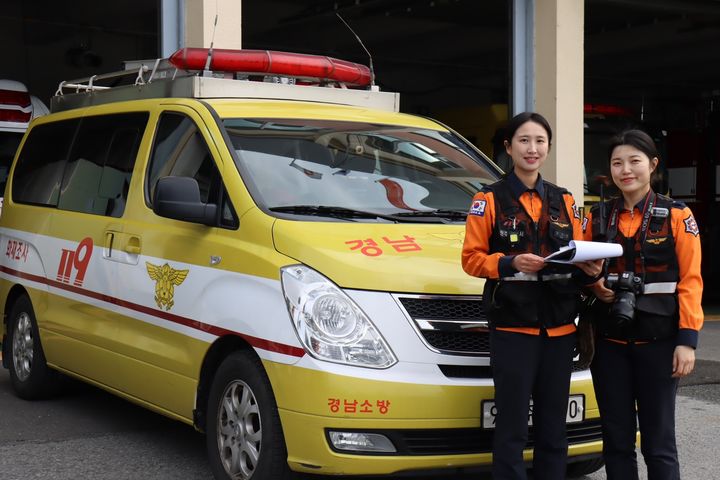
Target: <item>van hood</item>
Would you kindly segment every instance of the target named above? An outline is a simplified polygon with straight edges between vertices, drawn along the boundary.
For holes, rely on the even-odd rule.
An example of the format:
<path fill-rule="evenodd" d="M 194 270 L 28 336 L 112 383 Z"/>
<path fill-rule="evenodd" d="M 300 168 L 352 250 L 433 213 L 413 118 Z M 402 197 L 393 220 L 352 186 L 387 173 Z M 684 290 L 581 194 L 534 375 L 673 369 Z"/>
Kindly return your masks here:
<path fill-rule="evenodd" d="M 277 251 L 315 269 L 343 288 L 422 294 L 452 294 L 475 295 L 482 294 L 483 280 L 465 274 L 461 265 L 461 253 L 465 229 L 464 225 L 426 224 L 383 224 L 294 221 L 279 219 L 273 225 L 274 240 Z"/>

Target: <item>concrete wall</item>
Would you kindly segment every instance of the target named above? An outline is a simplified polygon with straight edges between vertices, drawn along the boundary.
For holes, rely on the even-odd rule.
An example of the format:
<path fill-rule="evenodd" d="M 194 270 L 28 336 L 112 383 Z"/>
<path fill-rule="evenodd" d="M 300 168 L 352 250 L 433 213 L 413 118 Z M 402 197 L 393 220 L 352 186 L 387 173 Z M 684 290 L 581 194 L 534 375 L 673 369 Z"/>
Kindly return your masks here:
<path fill-rule="evenodd" d="M 185 0 L 185 47 L 200 47 L 209 48 L 212 41 L 214 48 L 237 49 L 242 48 L 242 30 L 241 26 L 242 0 Z M 214 24 L 217 16 L 217 25 Z"/>
<path fill-rule="evenodd" d="M 554 130 L 553 145 L 548 159 L 542 169 L 542 174 L 545 178 L 570 190 L 576 198 L 578 205 L 582 205 L 584 171 L 583 166 L 583 154 L 584 42 L 584 2 L 577 0 L 535 0 L 535 90 L 536 110 L 548 118 Z"/>

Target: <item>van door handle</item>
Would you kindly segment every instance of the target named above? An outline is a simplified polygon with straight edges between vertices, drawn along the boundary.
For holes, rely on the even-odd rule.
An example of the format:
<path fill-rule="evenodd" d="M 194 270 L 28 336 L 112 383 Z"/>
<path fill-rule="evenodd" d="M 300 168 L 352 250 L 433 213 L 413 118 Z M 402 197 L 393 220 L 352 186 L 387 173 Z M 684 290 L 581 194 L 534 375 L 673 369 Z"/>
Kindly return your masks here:
<path fill-rule="evenodd" d="M 140 237 L 132 236 L 129 239 L 127 244 L 124 249 L 126 253 L 131 254 L 137 255 L 141 253 L 141 248 Z"/>
<path fill-rule="evenodd" d="M 105 231 L 105 247 L 107 251 L 107 252 L 106 256 L 110 258 L 112 257 L 112 253 L 114 245 L 114 243 L 115 233 L 111 231 L 107 231 L 106 233 Z"/>

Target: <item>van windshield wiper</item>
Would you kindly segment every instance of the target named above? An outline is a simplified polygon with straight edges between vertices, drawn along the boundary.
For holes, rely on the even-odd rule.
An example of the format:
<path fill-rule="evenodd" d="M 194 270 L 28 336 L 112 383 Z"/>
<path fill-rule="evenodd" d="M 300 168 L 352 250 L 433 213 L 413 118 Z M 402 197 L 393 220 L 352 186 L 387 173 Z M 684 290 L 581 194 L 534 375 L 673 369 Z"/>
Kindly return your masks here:
<path fill-rule="evenodd" d="M 289 206 L 281 206 L 268 208 L 272 212 L 289 213 L 301 215 L 327 216 L 337 218 L 380 218 L 395 222 L 404 221 L 409 221 L 397 218 L 391 215 L 336 206 L 316 205 L 293 205 Z"/>
<path fill-rule="evenodd" d="M 428 223 L 429 218 L 431 223 L 436 223 L 441 222 L 446 223 L 447 219 L 458 220 L 463 220 L 468 213 L 464 211 L 444 210 L 415 211 L 386 214 L 337 206 L 315 205 L 294 205 L 290 206 L 269 207 L 269 211 L 302 215 L 329 216 L 328 217 L 349 219 L 350 218 L 379 218 L 391 221 L 396 223 L 400 222 L 407 223 Z"/>
<path fill-rule="evenodd" d="M 455 220 L 464 220 L 467 216 L 468 212 L 465 210 L 439 209 L 434 210 L 420 210 L 405 212 L 394 213 L 392 217 L 412 217 L 416 218 L 423 217 L 432 217 Z"/>

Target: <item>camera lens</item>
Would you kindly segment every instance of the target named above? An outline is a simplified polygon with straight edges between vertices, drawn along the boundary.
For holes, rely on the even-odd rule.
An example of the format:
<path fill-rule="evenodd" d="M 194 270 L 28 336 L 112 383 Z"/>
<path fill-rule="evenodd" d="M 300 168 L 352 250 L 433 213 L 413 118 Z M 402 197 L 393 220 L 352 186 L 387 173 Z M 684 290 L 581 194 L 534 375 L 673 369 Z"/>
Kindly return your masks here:
<path fill-rule="evenodd" d="M 634 293 L 629 291 L 618 291 L 616 294 L 615 300 L 612 305 L 610 311 L 611 316 L 616 319 L 620 323 L 629 322 L 633 320 L 635 313 L 636 298 Z"/>

